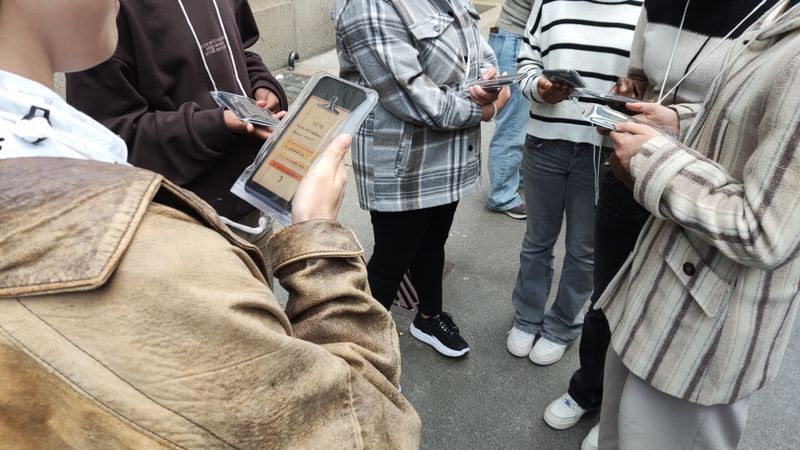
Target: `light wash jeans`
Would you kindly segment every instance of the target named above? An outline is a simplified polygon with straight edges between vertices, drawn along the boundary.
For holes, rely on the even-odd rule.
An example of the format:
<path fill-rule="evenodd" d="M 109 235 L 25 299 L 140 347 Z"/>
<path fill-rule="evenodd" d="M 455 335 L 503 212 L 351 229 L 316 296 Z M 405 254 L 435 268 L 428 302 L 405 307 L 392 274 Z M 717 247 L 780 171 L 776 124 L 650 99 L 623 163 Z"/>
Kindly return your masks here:
<path fill-rule="evenodd" d="M 522 201 L 517 191 L 520 183 L 520 173 L 526 125 L 528 120 L 530 104 L 514 83 L 511 87 L 511 96 L 506 106 L 495 118 L 496 127 L 489 146 L 488 164 L 490 183 L 487 201 L 487 208 L 503 212 L 519 205 Z M 498 60 L 499 72 L 516 73 L 516 61 L 523 37 L 501 29 L 498 33 L 490 33 L 488 41 Z"/>
<path fill-rule="evenodd" d="M 523 167 L 527 215 L 527 228 L 520 255 L 520 268 L 512 298 L 515 310 L 513 327 L 531 334 L 538 334 L 553 342 L 564 344 L 572 342 L 579 336 L 583 320 L 582 308 L 592 295 L 592 283 L 595 209 L 594 204 L 595 188 L 594 167 L 604 161 L 609 151 L 587 144 L 579 144 L 562 140 L 544 140 L 529 135 L 526 140 Z M 558 239 L 565 212 L 566 216 L 566 249 L 557 296 L 550 310 L 545 311 L 554 272 L 554 246 Z"/>

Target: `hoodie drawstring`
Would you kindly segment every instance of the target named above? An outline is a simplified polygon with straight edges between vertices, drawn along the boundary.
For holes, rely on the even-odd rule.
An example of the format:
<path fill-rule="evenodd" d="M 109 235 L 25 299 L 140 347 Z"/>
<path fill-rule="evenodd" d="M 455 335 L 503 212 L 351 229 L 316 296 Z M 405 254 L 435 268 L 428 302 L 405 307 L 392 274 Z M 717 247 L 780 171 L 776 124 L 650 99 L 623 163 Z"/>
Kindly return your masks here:
<path fill-rule="evenodd" d="M 182 0 L 177 0 L 186 21 L 194 38 L 204 66 L 214 91 L 218 91 L 217 85 L 207 62 L 202 46 L 184 5 Z M 219 23 L 222 30 L 231 61 L 232 66 L 234 71 L 235 77 L 243 95 L 249 97 L 243 86 L 235 63 L 235 59 L 232 50 L 222 18 L 216 0 L 212 0 L 214 5 Z"/>
<path fill-rule="evenodd" d="M 224 38 L 227 46 L 232 66 L 234 70 L 235 77 L 244 97 L 248 96 L 241 82 L 235 60 L 225 26 L 224 25 L 218 5 L 217 0 L 212 0 L 216 11 L 218 20 L 223 33 Z"/>

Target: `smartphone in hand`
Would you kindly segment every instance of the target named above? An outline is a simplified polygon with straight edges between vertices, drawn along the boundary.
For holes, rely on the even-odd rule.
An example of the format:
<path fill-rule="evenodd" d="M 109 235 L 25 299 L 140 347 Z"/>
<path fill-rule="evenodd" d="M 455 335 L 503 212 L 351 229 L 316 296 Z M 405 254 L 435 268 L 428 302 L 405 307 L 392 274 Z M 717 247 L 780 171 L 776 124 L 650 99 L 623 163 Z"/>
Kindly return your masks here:
<path fill-rule="evenodd" d="M 576 70 L 556 69 L 551 70 L 543 70 L 540 74 L 553 83 L 559 83 L 567 85 L 574 88 L 582 88 L 586 87 L 586 83 Z"/>
<path fill-rule="evenodd" d="M 212 97 L 220 107 L 227 108 L 237 116 L 240 120 L 251 123 L 258 126 L 262 126 L 272 128 L 276 127 L 281 121 L 271 111 L 261 108 L 254 99 L 240 95 L 222 91 L 210 91 Z"/>

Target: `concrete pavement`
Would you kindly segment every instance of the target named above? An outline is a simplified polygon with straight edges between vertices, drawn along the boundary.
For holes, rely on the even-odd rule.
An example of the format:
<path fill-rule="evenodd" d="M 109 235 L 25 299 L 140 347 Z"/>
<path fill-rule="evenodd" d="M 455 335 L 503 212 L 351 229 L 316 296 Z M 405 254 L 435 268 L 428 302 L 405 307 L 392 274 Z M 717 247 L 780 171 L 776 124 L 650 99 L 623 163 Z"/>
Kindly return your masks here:
<path fill-rule="evenodd" d="M 402 389 L 404 393 L 420 414 L 423 422 L 422 449 L 578 449 L 583 438 L 597 419 L 597 414 L 589 414 L 573 429 L 556 432 L 543 422 L 542 415 L 546 406 L 566 390 L 569 378 L 578 364 L 577 345 L 571 345 L 562 361 L 550 367 L 538 367 L 526 360 L 513 357 L 505 349 L 506 333 L 510 327 L 513 310 L 510 299 L 519 265 L 518 255 L 526 223 L 485 210 L 485 189 L 461 202 L 447 247 L 447 260 L 456 265 L 444 282 L 445 309 L 451 313 L 471 347 L 468 357 L 455 360 L 439 356 L 432 348 L 415 340 L 408 332 L 409 320 L 396 315 L 403 359 Z M 779 376 L 766 390 L 755 395 L 746 432 L 741 449 L 800 449 L 800 409 L 791 394 L 800 383 L 800 335 L 797 324 Z M 359 209 L 351 170 L 348 190 L 340 217 L 342 222 L 353 229 L 369 255 L 373 244 L 368 213 Z M 296 72 L 310 75 L 321 70 L 334 74 L 338 72 L 335 51 L 300 62 Z M 489 123 L 483 130 L 484 179 L 488 181 L 485 158 L 493 126 Z M 483 14 L 484 32 L 495 22 L 498 12 L 497 7 Z M 556 273 L 558 277 L 564 250 L 562 241 L 556 247 Z"/>

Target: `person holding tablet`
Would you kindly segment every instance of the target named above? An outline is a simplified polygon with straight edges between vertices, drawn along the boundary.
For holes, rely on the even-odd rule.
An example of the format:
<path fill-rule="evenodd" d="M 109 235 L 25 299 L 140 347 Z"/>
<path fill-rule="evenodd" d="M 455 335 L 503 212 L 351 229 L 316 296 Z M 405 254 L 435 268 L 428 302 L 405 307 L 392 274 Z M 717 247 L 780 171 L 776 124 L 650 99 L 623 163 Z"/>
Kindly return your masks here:
<path fill-rule="evenodd" d="M 277 113 L 289 108 L 284 90 L 257 54 L 248 49 L 259 40 L 259 31 L 247 0 L 121 0 L 120 14 L 117 19 L 120 37 L 117 48 L 112 58 L 88 70 L 67 75 L 67 99 L 69 103 L 111 129 L 127 142 L 130 164 L 160 173 L 176 184 L 193 192 L 214 207 L 220 215 L 247 226 L 256 227 L 262 215 L 256 209 L 230 192 L 231 186 L 246 167 L 251 164 L 269 133 L 268 129 L 241 121 L 232 112 L 217 105 L 209 91 L 225 91 L 255 99 L 265 108 Z M 268 221 L 262 232 L 253 234 L 234 228 L 234 232 L 261 248 L 269 262 L 267 242 L 272 233 L 272 222 Z"/>
<path fill-rule="evenodd" d="M 344 161 L 351 138 L 338 136 L 302 181 L 293 200 L 293 223 L 270 240 L 276 276 L 290 294 L 284 310 L 268 287 L 264 260 L 256 247 L 231 234 L 210 205 L 153 172 L 127 165 L 124 141 L 68 104 L 52 90 L 54 72 L 82 71 L 110 57 L 116 45 L 117 0 L 0 0 L 0 311 L 0 434 L 3 448 L 151 449 L 158 448 L 327 448 L 332 446 L 417 449 L 420 435 L 420 418 L 398 390 L 400 364 L 397 332 L 389 313 L 369 295 L 363 251 L 352 232 L 336 222 L 346 183 Z"/>

